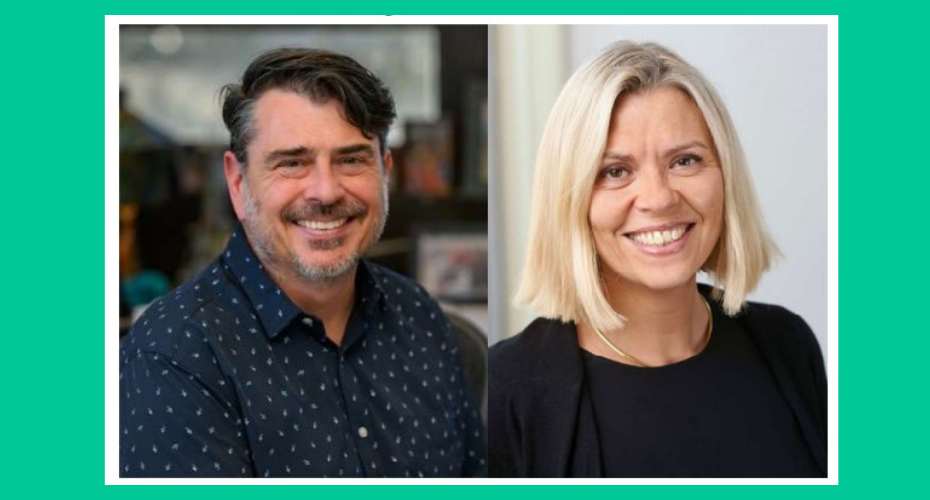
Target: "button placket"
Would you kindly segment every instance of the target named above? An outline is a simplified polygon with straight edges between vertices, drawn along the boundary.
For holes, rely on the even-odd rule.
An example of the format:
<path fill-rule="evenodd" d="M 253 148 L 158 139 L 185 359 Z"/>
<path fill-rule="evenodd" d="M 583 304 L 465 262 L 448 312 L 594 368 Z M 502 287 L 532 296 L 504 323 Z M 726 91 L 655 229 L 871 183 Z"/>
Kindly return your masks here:
<path fill-rule="evenodd" d="M 339 365 L 340 388 L 343 392 L 343 399 L 346 404 L 346 414 L 350 425 L 354 432 L 354 439 L 361 461 L 368 470 L 368 474 L 377 472 L 377 456 L 376 450 L 377 446 L 374 442 L 373 428 L 368 420 L 367 411 L 369 404 L 367 392 L 362 390 L 354 365 L 353 356 L 343 356 Z"/>

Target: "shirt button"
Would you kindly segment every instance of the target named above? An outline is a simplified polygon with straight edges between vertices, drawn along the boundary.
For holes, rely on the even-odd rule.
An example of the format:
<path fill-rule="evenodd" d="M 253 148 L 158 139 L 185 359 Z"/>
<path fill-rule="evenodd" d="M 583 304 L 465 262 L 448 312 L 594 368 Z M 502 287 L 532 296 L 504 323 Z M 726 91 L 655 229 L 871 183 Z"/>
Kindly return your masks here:
<path fill-rule="evenodd" d="M 364 426 L 360 426 L 358 429 L 358 434 L 360 438 L 367 438 L 368 434 L 368 429 Z"/>
<path fill-rule="evenodd" d="M 310 327 L 312 327 L 314 323 L 314 321 L 313 319 L 308 317 L 304 317 L 302 320 L 302 322 L 306 325 Z"/>

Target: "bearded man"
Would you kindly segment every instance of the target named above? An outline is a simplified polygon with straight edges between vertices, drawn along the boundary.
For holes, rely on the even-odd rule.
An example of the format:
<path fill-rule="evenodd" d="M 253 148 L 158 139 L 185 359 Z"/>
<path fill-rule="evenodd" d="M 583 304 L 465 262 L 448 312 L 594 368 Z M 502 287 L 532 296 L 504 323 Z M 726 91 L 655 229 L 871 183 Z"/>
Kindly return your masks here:
<path fill-rule="evenodd" d="M 439 307 L 417 283 L 360 258 L 381 236 L 388 212 L 387 180 L 394 163 L 384 140 L 396 113 L 390 92 L 376 76 L 349 57 L 320 50 L 278 49 L 259 56 L 246 70 L 240 82 L 223 87 L 223 119 L 230 133 L 230 146 L 224 157 L 224 171 L 233 208 L 241 225 L 235 229 L 224 252 L 196 278 L 153 303 L 135 324 L 120 349 L 120 472 L 124 477 L 181 476 L 387 476 L 402 477 L 486 475 L 486 447 L 476 405 L 469 400 L 456 339 Z"/>

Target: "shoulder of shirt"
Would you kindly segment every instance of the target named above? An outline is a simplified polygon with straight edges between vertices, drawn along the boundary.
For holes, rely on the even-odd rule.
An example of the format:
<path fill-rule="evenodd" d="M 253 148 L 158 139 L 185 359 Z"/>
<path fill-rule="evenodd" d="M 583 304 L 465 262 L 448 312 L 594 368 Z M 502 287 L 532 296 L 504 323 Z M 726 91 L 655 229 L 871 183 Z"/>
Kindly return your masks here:
<path fill-rule="evenodd" d="M 434 309 L 439 310 L 440 308 L 438 304 L 421 285 L 412 279 L 386 267 L 369 261 L 365 261 L 367 268 L 370 272 L 373 279 L 377 280 L 380 287 L 389 302 L 398 298 L 402 300 L 407 300 L 422 301 Z"/>
<path fill-rule="evenodd" d="M 204 323 L 207 317 L 213 316 L 211 312 L 219 313 L 218 298 L 220 294 L 213 284 L 216 279 L 222 282 L 227 280 L 220 264 L 214 262 L 195 277 L 179 286 L 165 295 L 153 301 L 136 321 L 122 343 L 122 348 L 156 353 L 174 358 L 180 353 L 188 355 L 199 350 L 210 350 L 205 333 L 209 325 Z"/>
<path fill-rule="evenodd" d="M 384 295 L 385 303 L 390 310 L 397 314 L 399 305 L 403 310 L 403 318 L 410 320 L 419 328 L 428 333 L 426 338 L 430 339 L 438 345 L 455 335 L 445 313 L 437 301 L 419 284 L 413 280 L 390 269 L 366 260 L 367 268 L 371 274 L 373 279 L 377 280 Z M 448 352 L 454 355 L 458 352 L 458 344 L 454 343 L 455 347 Z"/>
<path fill-rule="evenodd" d="M 391 269 L 376 263 L 366 260 L 365 263 L 372 276 L 384 290 L 387 294 L 398 293 L 396 289 L 400 289 L 400 293 L 410 293 L 424 296 L 432 300 L 422 286 L 412 279 Z"/>
<path fill-rule="evenodd" d="M 796 350 L 800 348 L 820 355 L 819 344 L 814 333 L 803 318 L 784 307 L 779 305 L 747 301 L 742 309 L 733 317 L 743 323 L 752 336 L 758 340 L 778 347 L 782 349 Z"/>
<path fill-rule="evenodd" d="M 550 318 L 537 318 L 519 333 L 496 343 L 489 349 L 489 379 L 507 381 L 510 385 L 523 383 L 529 379 L 551 375 L 546 368 L 554 358 L 563 358 L 578 350 L 574 324 Z"/>

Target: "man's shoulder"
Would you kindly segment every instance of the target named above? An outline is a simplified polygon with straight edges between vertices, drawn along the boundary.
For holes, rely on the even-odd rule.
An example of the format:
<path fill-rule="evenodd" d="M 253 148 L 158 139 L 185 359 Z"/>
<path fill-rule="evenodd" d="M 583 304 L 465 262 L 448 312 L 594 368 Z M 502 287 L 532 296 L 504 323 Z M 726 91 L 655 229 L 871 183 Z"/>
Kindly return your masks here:
<path fill-rule="evenodd" d="M 389 296 L 395 295 L 404 297 L 415 296 L 421 296 L 433 301 L 433 300 L 422 286 L 412 279 L 382 265 L 366 260 L 364 263 L 372 278 L 383 291 Z"/>
<path fill-rule="evenodd" d="M 193 278 L 152 302 L 134 323 L 122 344 L 124 350 L 146 351 L 174 357 L 180 352 L 187 353 L 195 352 L 207 343 L 205 333 L 224 311 L 219 299 L 223 294 L 223 286 L 228 280 L 218 262 L 214 262 Z"/>
<path fill-rule="evenodd" d="M 425 342 L 432 342 L 438 345 L 444 345 L 455 333 L 446 314 L 436 299 L 431 296 L 425 288 L 412 279 L 383 266 L 366 261 L 365 265 L 372 279 L 376 280 L 386 308 L 385 310 L 392 320 L 406 326 L 410 333 L 423 332 L 425 336 L 417 338 Z M 458 342 L 454 342 L 450 352 L 455 355 L 458 351 Z"/>
<path fill-rule="evenodd" d="M 412 304 L 415 310 L 421 310 L 427 312 L 427 319 L 434 320 L 440 319 L 441 308 L 436 300 L 428 293 L 424 287 L 412 279 L 386 267 L 369 261 L 365 261 L 366 268 L 369 272 L 372 279 L 376 281 L 376 285 L 383 294 L 388 304 L 399 305 L 403 309 L 403 304 Z"/>

